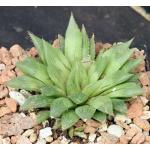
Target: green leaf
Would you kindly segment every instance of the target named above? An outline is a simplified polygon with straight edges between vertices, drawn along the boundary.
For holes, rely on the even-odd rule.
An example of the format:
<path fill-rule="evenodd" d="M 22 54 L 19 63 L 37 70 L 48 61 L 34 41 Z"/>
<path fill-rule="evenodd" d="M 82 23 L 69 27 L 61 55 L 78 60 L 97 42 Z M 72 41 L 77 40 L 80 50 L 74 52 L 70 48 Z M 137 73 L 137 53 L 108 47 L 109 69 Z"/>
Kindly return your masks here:
<path fill-rule="evenodd" d="M 83 63 L 78 62 L 80 63 L 76 63 L 75 66 L 75 79 L 77 83 L 81 88 L 81 89 L 85 87 L 88 83 L 88 77 L 85 67 L 81 64 Z"/>
<path fill-rule="evenodd" d="M 107 115 L 104 113 L 97 110 L 96 111 L 93 117 L 93 119 L 94 119 L 100 122 L 105 122 L 106 120 Z"/>
<path fill-rule="evenodd" d="M 44 107 L 50 108 L 50 106 L 52 102 L 53 100 L 55 100 L 50 97 L 39 95 L 33 95 L 35 96 L 30 96 L 21 107 L 22 110 L 31 110 L 37 108 L 46 108 Z"/>
<path fill-rule="evenodd" d="M 133 75 L 134 74 L 125 73 L 124 71 L 120 70 L 110 75 L 108 75 L 102 79 L 93 83 L 90 84 L 85 87 L 82 92 L 86 95 L 90 97 L 96 96 L 108 89 L 118 84 L 120 84 L 130 79 Z"/>
<path fill-rule="evenodd" d="M 65 77 L 61 70 L 60 70 L 54 65 L 49 65 L 47 68 L 48 73 L 50 78 L 54 84 L 63 90 L 65 89 L 65 84 L 67 77 Z"/>
<path fill-rule="evenodd" d="M 37 114 L 36 119 L 37 124 L 39 124 L 46 120 L 50 117 L 50 111 L 41 111 Z"/>
<path fill-rule="evenodd" d="M 70 110 L 64 113 L 63 114 L 61 118 L 62 131 L 63 130 L 65 130 L 73 126 L 79 119 L 79 118 L 74 111 L 75 110 Z"/>
<path fill-rule="evenodd" d="M 65 44 L 65 40 L 63 36 L 59 34 L 58 33 L 58 37 L 60 48 L 60 50 L 64 53 Z"/>
<path fill-rule="evenodd" d="M 108 58 L 107 57 L 103 57 L 103 55 L 101 54 L 99 54 L 96 60 L 91 66 L 88 72 L 89 80 L 90 83 L 92 83 L 98 80 L 99 79 L 106 68 L 108 63 Z"/>
<path fill-rule="evenodd" d="M 67 71 L 65 70 L 70 69 L 70 65 L 67 59 L 64 55 L 62 51 L 59 49 L 55 48 L 54 49 L 50 43 L 44 40 L 42 40 L 43 42 L 43 44 L 45 56 L 46 61 L 48 65 L 54 64 L 58 67 L 57 68 L 64 70 L 62 71 Z"/>
<path fill-rule="evenodd" d="M 74 129 L 75 128 L 71 127 L 68 132 L 69 137 L 72 138 L 73 138 L 74 134 Z"/>
<path fill-rule="evenodd" d="M 121 90 L 114 91 L 106 95 L 113 98 L 116 98 L 119 97 L 117 98 L 121 97 L 119 98 L 124 97 L 131 97 L 138 96 L 143 94 L 143 90 L 142 89 L 139 85 L 135 84 L 132 85 L 132 86 L 120 89 Z"/>
<path fill-rule="evenodd" d="M 92 60 L 96 59 L 95 58 L 95 45 L 94 34 L 93 34 L 90 40 L 90 55 Z"/>
<path fill-rule="evenodd" d="M 89 105 L 98 110 L 104 113 L 106 113 L 112 115 L 113 115 L 113 107 L 112 102 L 110 98 L 106 96 L 99 96 L 91 98 L 88 102 L 88 106 Z"/>
<path fill-rule="evenodd" d="M 60 117 L 62 113 L 66 111 L 70 108 L 74 106 L 74 105 L 69 99 L 65 98 L 59 98 L 55 99 L 52 103 L 50 109 L 51 107 L 50 111 L 50 115 L 53 117 Z"/>
<path fill-rule="evenodd" d="M 106 69 L 105 71 L 105 75 L 111 74 L 119 70 L 127 61 L 133 53 L 133 49 L 129 49 L 130 43 L 131 45 L 132 40 L 129 41 L 124 43 L 120 43 L 112 46 L 109 50 L 104 53 L 104 55 L 108 56 L 109 58 L 109 64 Z"/>
<path fill-rule="evenodd" d="M 82 119 L 91 119 L 93 116 L 96 110 L 96 109 L 88 105 L 84 105 L 77 107 L 75 110 L 76 114 Z"/>
<path fill-rule="evenodd" d="M 42 95 L 49 96 L 65 96 L 66 95 L 65 92 L 56 86 L 52 85 L 48 86 L 46 86 L 41 88 L 41 91 Z"/>
<path fill-rule="evenodd" d="M 137 58 L 137 59 L 128 60 L 122 67 L 122 70 L 126 72 L 130 72 L 134 70 L 132 69 L 134 69 L 145 59 L 141 58 Z"/>
<path fill-rule="evenodd" d="M 87 137 L 87 135 L 83 132 L 75 131 L 74 133 L 74 137 L 75 136 L 86 139 Z"/>
<path fill-rule="evenodd" d="M 75 67 L 73 67 L 70 73 L 68 78 L 67 82 L 66 86 L 67 85 L 66 87 L 67 91 L 67 95 L 72 95 L 72 94 L 80 92 L 81 90 L 79 83 L 80 82 L 75 79 L 77 79 L 76 74 L 76 72 Z"/>
<path fill-rule="evenodd" d="M 82 35 L 79 28 L 78 29 L 78 25 L 77 25 L 73 16 L 73 14 L 71 14 L 71 15 L 68 26 L 66 31 L 65 40 L 65 55 L 71 64 L 72 64 L 76 61 L 80 61 L 82 58 Z"/>
<path fill-rule="evenodd" d="M 82 55 L 83 59 L 88 57 L 89 55 L 89 45 L 90 47 L 89 43 L 89 39 L 85 28 L 83 24 L 82 27 Z"/>
<path fill-rule="evenodd" d="M 70 99 L 76 104 L 80 104 L 84 103 L 87 99 L 87 96 L 81 92 L 77 93 L 76 93 L 69 96 Z"/>
<path fill-rule="evenodd" d="M 44 85 L 45 87 L 44 83 L 38 80 L 28 76 L 22 75 L 24 76 L 20 76 L 15 78 L 11 80 L 6 83 L 7 85 L 16 89 L 23 89 L 31 91 L 39 91 L 41 87 L 42 88 Z"/>
<path fill-rule="evenodd" d="M 51 82 L 49 76 L 47 72 L 47 70 L 46 66 L 41 63 L 30 57 L 27 58 L 22 62 L 17 63 L 16 66 L 24 73 L 41 81 L 45 83 L 46 84 L 51 84 Z"/>
<path fill-rule="evenodd" d="M 114 110 L 122 113 L 126 113 L 127 111 L 127 107 L 124 101 L 120 99 L 112 99 L 113 106 Z"/>
<path fill-rule="evenodd" d="M 136 86 L 137 85 L 133 82 L 127 82 L 125 83 L 124 83 L 117 85 L 112 88 L 109 89 L 102 93 L 100 94 L 103 95 L 108 95 L 108 94 L 113 92 L 116 91 L 126 88 L 128 88 Z"/>
<path fill-rule="evenodd" d="M 43 43 L 41 39 L 33 34 L 29 32 L 28 33 L 34 45 L 38 51 L 40 57 L 44 64 L 46 61 L 45 60 L 45 56 L 43 47 Z"/>

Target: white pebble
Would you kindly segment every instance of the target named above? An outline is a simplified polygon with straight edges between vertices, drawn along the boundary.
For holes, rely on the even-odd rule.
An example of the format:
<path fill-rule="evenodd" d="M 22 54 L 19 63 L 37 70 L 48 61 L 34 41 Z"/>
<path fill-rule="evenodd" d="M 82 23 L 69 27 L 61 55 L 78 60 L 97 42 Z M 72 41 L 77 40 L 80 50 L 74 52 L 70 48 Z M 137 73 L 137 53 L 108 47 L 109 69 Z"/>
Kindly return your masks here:
<path fill-rule="evenodd" d="M 120 137 L 124 134 L 124 132 L 123 128 L 118 125 L 110 125 L 107 130 L 108 133 L 113 135 L 119 138 Z"/>
<path fill-rule="evenodd" d="M 52 135 L 52 132 L 50 127 L 46 127 L 46 128 L 40 130 L 39 135 L 39 136 L 41 139 L 46 138 L 47 138 L 47 137 Z"/>
<path fill-rule="evenodd" d="M 114 119 L 116 121 L 114 122 L 119 121 L 120 121 L 124 123 L 130 124 L 131 123 L 131 119 L 124 115 L 118 114 L 117 114 Z"/>
<path fill-rule="evenodd" d="M 142 116 L 139 118 L 143 119 L 147 119 L 145 120 L 150 119 L 150 111 L 144 111 Z"/>
<path fill-rule="evenodd" d="M 88 138 L 89 142 L 94 142 L 95 138 L 96 138 L 96 134 L 90 134 Z"/>
<path fill-rule="evenodd" d="M 22 94 L 16 91 L 10 91 L 9 95 L 11 96 L 9 97 L 15 100 L 20 104 L 18 105 L 23 105 L 26 99 L 25 98 Z"/>
<path fill-rule="evenodd" d="M 35 143 L 38 144 L 46 144 L 46 141 L 43 139 L 37 139 L 39 140 Z"/>
<path fill-rule="evenodd" d="M 5 69 L 5 65 L 4 64 L 0 64 L 0 71 L 3 71 Z"/>

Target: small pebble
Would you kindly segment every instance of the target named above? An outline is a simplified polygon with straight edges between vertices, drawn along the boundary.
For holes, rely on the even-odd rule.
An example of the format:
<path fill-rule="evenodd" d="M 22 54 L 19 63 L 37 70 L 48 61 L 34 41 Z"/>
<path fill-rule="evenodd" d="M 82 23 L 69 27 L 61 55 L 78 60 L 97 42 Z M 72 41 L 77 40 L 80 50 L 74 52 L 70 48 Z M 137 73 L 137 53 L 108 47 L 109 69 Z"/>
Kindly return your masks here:
<path fill-rule="evenodd" d="M 107 131 L 108 126 L 107 125 L 105 122 L 103 123 L 102 124 L 98 131 L 100 132 Z"/>
<path fill-rule="evenodd" d="M 96 141 L 98 142 L 96 143 L 101 143 L 102 141 L 102 136 L 99 136 Z"/>
<path fill-rule="evenodd" d="M 11 96 L 9 97 L 15 100 L 20 104 L 18 105 L 23 105 L 26 99 L 25 98 L 22 94 L 16 91 L 10 91 L 9 95 Z"/>
<path fill-rule="evenodd" d="M 150 110 L 150 108 L 147 104 L 144 108 L 143 106 L 143 110 L 146 111 Z"/>
<path fill-rule="evenodd" d="M 45 137 L 46 142 L 51 143 L 53 141 L 53 137 L 49 136 L 46 138 Z"/>
<path fill-rule="evenodd" d="M 30 142 L 32 143 L 36 142 L 37 138 L 37 134 L 33 133 L 32 133 L 29 138 Z"/>
<path fill-rule="evenodd" d="M 46 143 L 45 139 L 38 139 L 38 141 L 34 144 L 46 144 Z"/>
<path fill-rule="evenodd" d="M 35 132 L 34 131 L 33 129 L 29 129 L 25 131 L 22 135 L 23 136 L 28 137 Z"/>
<path fill-rule="evenodd" d="M 8 137 L 3 139 L 2 138 L 3 144 L 10 144 L 10 138 Z"/>
<path fill-rule="evenodd" d="M 50 127 L 46 127 L 46 128 L 40 130 L 39 133 L 39 137 L 43 139 L 43 138 L 47 138 L 47 137 L 52 135 L 52 132 Z"/>
<path fill-rule="evenodd" d="M 131 119 L 124 115 L 118 114 L 117 114 L 114 119 L 116 121 L 114 122 L 119 121 L 124 122 L 128 124 L 132 123 L 131 122 Z"/>
<path fill-rule="evenodd" d="M 140 96 L 140 98 L 144 106 L 148 103 L 149 100 L 145 97 L 144 96 Z"/>
<path fill-rule="evenodd" d="M 123 128 L 118 125 L 110 125 L 107 130 L 108 133 L 113 135 L 117 137 L 121 137 L 124 133 L 124 132 Z"/>
<path fill-rule="evenodd" d="M 90 143 L 91 141 L 93 143 L 96 137 L 96 134 L 90 134 L 88 139 Z"/>
<path fill-rule="evenodd" d="M 149 136 L 149 134 L 150 136 L 149 131 L 143 131 L 143 133 L 145 136 Z"/>
<path fill-rule="evenodd" d="M 142 129 L 136 125 L 134 124 L 132 124 L 128 125 L 132 128 L 135 128 L 138 132 L 142 132 Z"/>
<path fill-rule="evenodd" d="M 139 118 L 143 119 L 147 119 L 146 120 L 150 119 L 150 111 L 144 111 L 142 116 Z"/>
<path fill-rule="evenodd" d="M 65 138 L 67 137 L 62 136 L 61 143 L 62 144 L 67 144 L 71 141 Z"/>
<path fill-rule="evenodd" d="M 6 70 L 4 69 L 6 68 L 4 64 L 0 64 L 0 71 Z"/>

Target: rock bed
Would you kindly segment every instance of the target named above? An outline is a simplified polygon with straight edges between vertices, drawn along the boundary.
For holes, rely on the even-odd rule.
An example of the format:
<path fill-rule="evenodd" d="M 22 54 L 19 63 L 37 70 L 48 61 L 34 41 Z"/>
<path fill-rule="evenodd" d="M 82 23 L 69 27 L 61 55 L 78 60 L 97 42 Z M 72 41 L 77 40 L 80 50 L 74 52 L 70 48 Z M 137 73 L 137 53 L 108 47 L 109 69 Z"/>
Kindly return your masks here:
<path fill-rule="evenodd" d="M 127 115 L 118 114 L 113 118 L 109 117 L 108 121 L 104 123 L 100 123 L 94 120 L 80 121 L 76 123 L 75 128 L 82 128 L 83 132 L 78 133 L 73 138 L 69 138 L 68 133 L 63 132 L 59 129 L 55 130 L 53 128 L 55 121 L 54 119 L 50 119 L 44 122 L 40 125 L 35 125 L 35 118 L 36 112 L 21 112 L 19 109 L 19 105 L 23 103 L 32 93 L 30 93 L 24 90 L 17 91 L 14 89 L 6 86 L 4 83 L 9 80 L 13 78 L 22 74 L 16 67 L 16 62 L 21 61 L 27 56 L 35 57 L 38 55 L 36 50 L 34 47 L 26 51 L 17 44 L 13 46 L 9 50 L 3 47 L 0 48 L 0 144 L 47 144 L 73 144 L 88 143 L 111 144 L 150 144 L 150 79 L 150 73 L 146 71 L 145 66 L 145 61 L 143 61 L 135 71 L 140 73 L 139 79 L 144 91 L 143 96 L 134 97 L 132 103 L 127 103 L 128 109 Z M 111 46 L 110 44 L 96 43 L 96 52 L 101 48 L 107 48 Z M 135 48 L 135 51 L 132 57 L 136 58 L 144 54 L 144 50 L 140 51 Z M 57 48 L 57 40 L 55 40 L 53 46 Z"/>

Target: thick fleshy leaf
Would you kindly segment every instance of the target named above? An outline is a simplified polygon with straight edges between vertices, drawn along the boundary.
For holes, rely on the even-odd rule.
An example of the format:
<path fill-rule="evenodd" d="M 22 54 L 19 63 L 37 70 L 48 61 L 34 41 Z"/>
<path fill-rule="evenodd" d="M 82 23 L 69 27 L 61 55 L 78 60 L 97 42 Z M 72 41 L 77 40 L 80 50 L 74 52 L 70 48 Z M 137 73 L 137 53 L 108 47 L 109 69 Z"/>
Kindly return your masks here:
<path fill-rule="evenodd" d="M 28 76 L 22 75 L 24 76 L 20 76 L 15 78 L 11 80 L 6 83 L 7 85 L 16 89 L 23 89 L 31 91 L 40 91 L 40 87 L 41 88 L 45 86 L 44 83 L 34 78 Z"/>
<path fill-rule="evenodd" d="M 99 96 L 91 98 L 88 102 L 89 105 L 98 110 L 104 113 L 106 113 L 110 115 L 113 115 L 113 107 L 112 102 L 110 98 L 106 96 Z"/>
<path fill-rule="evenodd" d="M 46 120 L 50 117 L 50 111 L 41 111 L 37 114 L 36 118 L 36 122 L 39 124 Z"/>
<path fill-rule="evenodd" d="M 96 109 L 91 106 L 87 105 L 83 105 L 78 107 L 75 109 L 76 114 L 82 119 L 91 119 L 93 116 L 96 110 Z"/>
<path fill-rule="evenodd" d="M 78 81 L 78 83 L 81 88 L 81 89 L 85 87 L 88 83 L 88 77 L 85 67 L 81 64 L 83 63 L 77 63 L 75 66 L 75 74 L 76 72 L 75 79 L 77 83 Z"/>
<path fill-rule="evenodd" d="M 42 95 L 49 96 L 55 96 L 53 97 L 57 96 L 55 97 L 60 96 L 65 96 L 66 95 L 64 91 L 56 86 L 52 85 L 48 86 L 46 86 L 42 88 L 41 87 L 41 91 Z"/>
<path fill-rule="evenodd" d="M 54 99 L 53 99 L 50 97 L 39 95 L 33 95 L 35 96 L 30 96 L 21 107 L 22 110 L 31 110 L 37 108 L 46 108 L 44 107 L 50 108 L 50 106 Z"/>
<path fill-rule="evenodd" d="M 134 69 L 145 59 L 143 58 L 138 58 L 136 59 L 129 60 L 122 66 L 122 70 L 126 72 L 130 72 L 134 70 L 132 69 Z"/>
<path fill-rule="evenodd" d="M 103 54 L 109 57 L 109 64 L 106 69 L 105 71 L 105 75 L 111 74 L 119 70 L 127 61 L 133 53 L 134 50 L 133 49 L 129 49 L 130 43 L 131 45 L 132 40 L 129 41 L 124 43 L 120 43 L 113 46 L 107 51 Z"/>
<path fill-rule="evenodd" d="M 54 84 L 63 90 L 65 89 L 65 84 L 67 77 L 65 77 L 61 70 L 60 70 L 54 65 L 49 65 L 47 68 L 48 73 L 50 78 Z"/>
<path fill-rule="evenodd" d="M 82 104 L 83 103 L 88 99 L 86 95 L 81 92 L 77 93 L 76 93 L 69 96 L 70 99 L 76 104 Z"/>
<path fill-rule="evenodd" d="M 118 112 L 125 113 L 127 112 L 127 107 L 124 101 L 120 99 L 112 99 L 113 107 L 114 110 Z"/>
<path fill-rule="evenodd" d="M 64 112 L 61 118 L 61 122 L 62 130 L 65 130 L 73 126 L 79 119 L 78 115 L 76 114 L 74 110 L 68 110 L 70 111 L 66 111 L 65 114 Z"/>
<path fill-rule="evenodd" d="M 74 105 L 71 100 L 70 100 L 67 98 L 58 98 L 54 100 L 51 105 L 50 109 L 50 113 L 51 117 L 59 117 L 63 114 L 62 113 L 66 111 L 70 108 L 74 106 Z"/>
<path fill-rule="evenodd" d="M 82 35 L 79 28 L 78 27 L 72 14 L 71 15 L 70 20 L 66 31 L 65 40 L 65 55 L 68 59 L 71 64 L 72 64 L 76 61 L 80 61 L 82 58 Z"/>
<path fill-rule="evenodd" d="M 95 52 L 96 54 L 95 49 L 95 45 L 94 34 L 93 34 L 90 40 L 90 55 L 92 60 L 96 59 L 95 58 Z"/>
<path fill-rule="evenodd" d="M 51 81 L 47 72 L 47 69 L 45 65 L 30 57 L 27 58 L 22 62 L 17 63 L 16 66 L 24 73 L 32 77 L 36 78 L 41 81 L 48 85 L 49 84 L 51 84 Z"/>
<path fill-rule="evenodd" d="M 114 85 L 120 84 L 130 79 L 133 75 L 133 74 L 126 73 L 123 71 L 120 70 L 118 71 L 117 72 L 107 76 L 100 80 L 96 82 L 90 84 L 85 87 L 82 92 L 86 95 L 90 97 L 99 95 L 101 93 L 110 88 L 116 86 Z"/>
<path fill-rule="evenodd" d="M 96 60 L 91 66 L 88 72 L 89 80 L 90 83 L 92 83 L 98 80 L 99 79 L 106 68 L 108 64 L 108 60 L 106 56 L 105 58 L 102 54 L 99 54 Z"/>
<path fill-rule="evenodd" d="M 116 91 L 127 88 L 134 87 L 137 85 L 133 82 L 127 82 L 125 83 L 124 83 L 117 85 L 112 88 L 109 89 L 102 93 L 100 94 L 102 95 L 106 95 L 115 91 Z"/>
<path fill-rule="evenodd" d="M 82 27 L 82 57 L 83 59 L 89 57 L 89 47 L 90 49 L 89 39 L 85 28 L 83 24 Z"/>
<path fill-rule="evenodd" d="M 95 115 L 94 113 L 93 119 L 98 120 L 96 121 L 102 122 L 106 121 L 106 117 L 107 117 L 106 113 L 101 112 L 97 110 L 96 109 Z"/>
<path fill-rule="evenodd" d="M 129 87 L 123 88 L 119 90 L 111 92 L 111 93 L 107 94 L 107 96 L 114 98 L 116 98 L 119 97 L 117 98 L 121 97 L 119 98 L 126 97 L 132 97 L 142 95 L 143 91 L 143 90 L 139 85 L 135 84 Z"/>
<path fill-rule="evenodd" d="M 64 55 L 62 51 L 59 49 L 55 48 L 54 49 L 50 43 L 44 40 L 41 41 L 43 41 L 43 45 L 45 56 L 46 61 L 48 65 L 55 64 L 58 68 L 63 70 L 64 71 L 70 68 L 70 65 L 67 59 Z"/>
<path fill-rule="evenodd" d="M 42 40 L 40 38 L 29 32 L 28 33 L 34 45 L 38 51 L 40 57 L 44 64 L 45 63 L 46 63 L 44 51 L 43 44 Z"/>
<path fill-rule="evenodd" d="M 67 83 L 67 88 L 66 86 L 67 90 L 67 95 L 72 95 L 72 94 L 80 92 L 81 90 L 79 83 L 80 82 L 76 80 L 77 78 L 76 74 L 76 70 L 75 67 L 73 67 L 69 75 Z"/>

